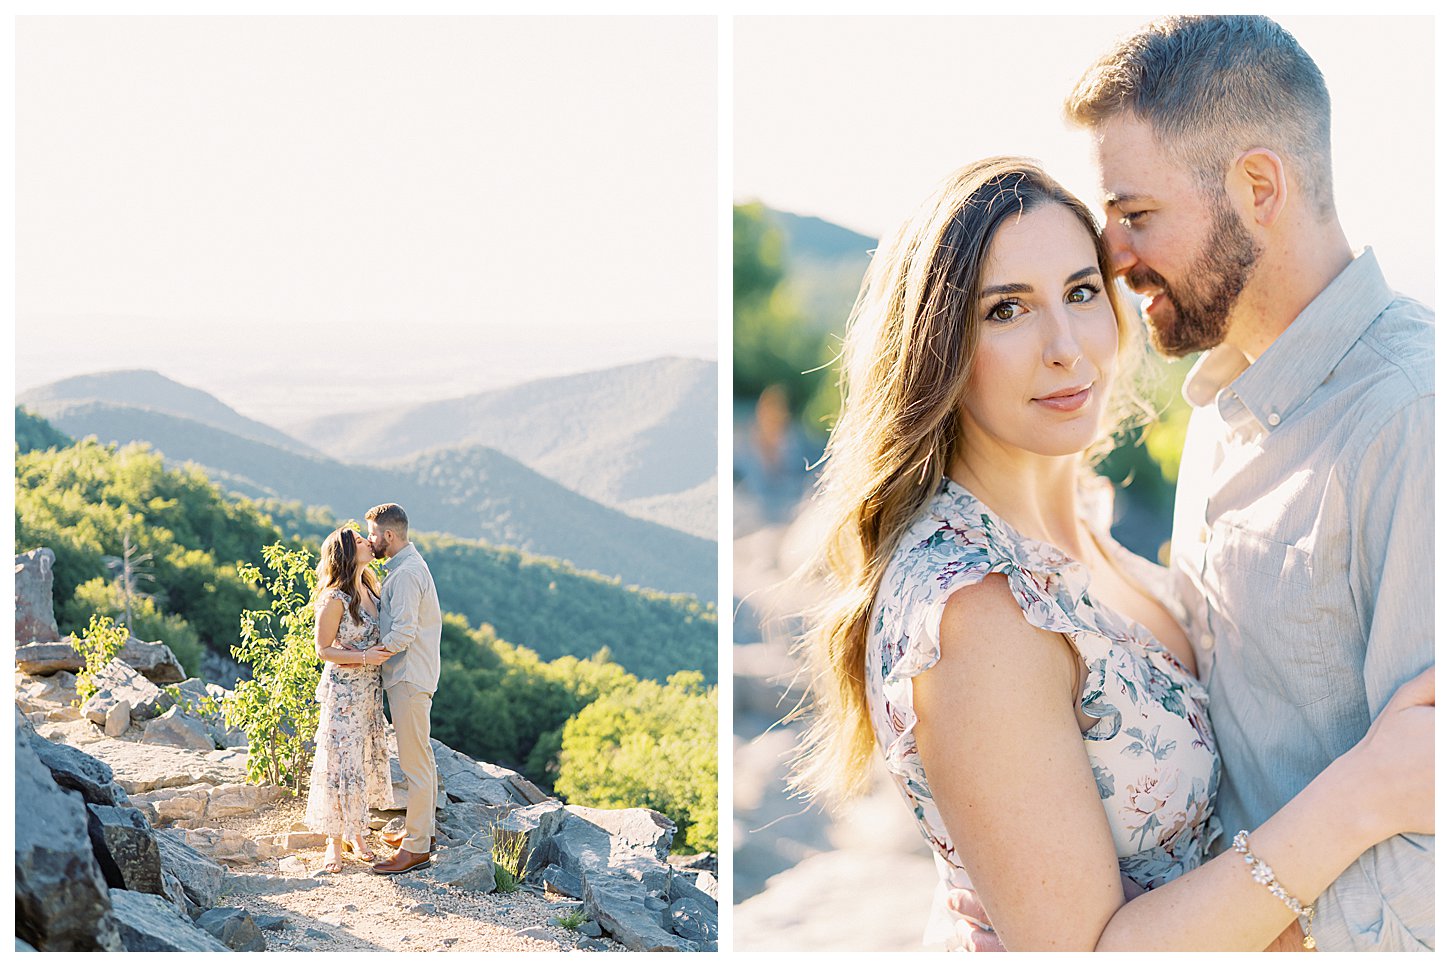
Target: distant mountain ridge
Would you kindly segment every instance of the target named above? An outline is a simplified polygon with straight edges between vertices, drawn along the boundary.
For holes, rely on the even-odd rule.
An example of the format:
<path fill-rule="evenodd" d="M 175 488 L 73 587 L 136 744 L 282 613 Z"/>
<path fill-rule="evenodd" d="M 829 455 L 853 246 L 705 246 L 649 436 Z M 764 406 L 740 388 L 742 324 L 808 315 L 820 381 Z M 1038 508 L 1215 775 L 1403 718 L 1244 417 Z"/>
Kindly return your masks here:
<path fill-rule="evenodd" d="M 58 404 L 69 405 L 87 401 L 130 406 L 168 414 L 220 429 L 238 437 L 256 441 L 304 455 L 321 456 L 321 451 L 273 427 L 245 417 L 209 393 L 177 382 L 153 370 L 118 370 L 67 378 L 17 394 L 16 402 L 41 415 Z"/>
<path fill-rule="evenodd" d="M 502 453 L 482 445 L 440 450 L 391 466 L 356 465 L 279 446 L 202 422 L 154 408 L 87 400 L 63 400 L 56 391 L 30 394 L 29 408 L 74 437 L 94 434 L 103 442 L 147 441 L 173 463 L 196 462 L 216 484 L 249 497 L 293 500 L 330 509 L 342 518 L 357 517 L 380 500 L 395 500 L 404 505 L 420 529 L 480 540 L 570 562 L 576 567 L 659 591 L 693 594 L 708 602 L 716 597 L 716 544 L 612 509 L 569 490 Z"/>
<path fill-rule="evenodd" d="M 296 437 L 339 460 L 397 464 L 409 463 L 430 451 L 482 445 L 496 449 L 570 489 L 599 502 L 713 540 L 715 533 L 717 363 L 703 360 L 667 357 L 608 369 L 537 380 L 515 386 L 403 408 L 323 416 L 288 427 Z"/>
<path fill-rule="evenodd" d="M 786 288 L 803 311 L 811 327 L 842 334 L 878 240 L 817 217 L 800 215 L 765 207 L 767 218 L 782 233 L 785 242 Z"/>

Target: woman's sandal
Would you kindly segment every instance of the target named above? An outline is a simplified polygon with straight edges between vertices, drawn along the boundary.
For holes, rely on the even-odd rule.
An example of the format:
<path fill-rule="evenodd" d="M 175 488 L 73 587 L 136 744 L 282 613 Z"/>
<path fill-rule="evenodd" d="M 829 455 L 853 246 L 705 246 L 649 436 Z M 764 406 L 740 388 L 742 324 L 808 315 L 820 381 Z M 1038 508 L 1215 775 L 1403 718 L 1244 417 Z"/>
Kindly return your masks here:
<path fill-rule="evenodd" d="M 364 862 L 369 863 L 376 861 L 377 857 L 375 853 L 366 847 L 362 840 L 352 841 L 344 839 L 343 844 L 344 853 L 352 853 L 359 859 Z"/>
<path fill-rule="evenodd" d="M 341 874 L 343 867 L 343 861 L 340 850 L 335 859 L 328 860 L 327 851 L 325 851 L 322 865 L 312 871 L 312 875 L 316 876 L 320 874 Z M 328 852 L 333 848 L 329 843 Z"/>

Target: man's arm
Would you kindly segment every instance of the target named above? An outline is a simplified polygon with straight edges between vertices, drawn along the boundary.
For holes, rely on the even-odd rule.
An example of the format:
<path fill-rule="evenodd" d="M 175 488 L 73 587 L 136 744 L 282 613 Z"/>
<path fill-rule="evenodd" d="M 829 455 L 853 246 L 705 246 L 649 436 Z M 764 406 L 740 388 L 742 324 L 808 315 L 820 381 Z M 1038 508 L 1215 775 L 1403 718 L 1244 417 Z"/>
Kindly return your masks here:
<path fill-rule="evenodd" d="M 1421 397 L 1399 412 L 1378 432 L 1359 460 L 1348 493 L 1351 522 L 1350 580 L 1360 597 L 1360 610 L 1369 620 L 1364 676 L 1370 716 L 1380 713 L 1398 686 L 1434 663 L 1433 496 L 1433 396 Z M 1421 951 L 1434 948 L 1434 836 L 1402 835 L 1388 839 L 1361 856 L 1314 904 L 1316 913 L 1312 931 L 1323 950 Z"/>
<path fill-rule="evenodd" d="M 409 571 L 394 574 L 389 583 L 388 610 L 390 625 L 388 633 L 382 637 L 381 647 L 391 654 L 397 654 L 407 649 L 418 639 L 420 630 L 419 617 L 424 588 L 421 576 Z"/>

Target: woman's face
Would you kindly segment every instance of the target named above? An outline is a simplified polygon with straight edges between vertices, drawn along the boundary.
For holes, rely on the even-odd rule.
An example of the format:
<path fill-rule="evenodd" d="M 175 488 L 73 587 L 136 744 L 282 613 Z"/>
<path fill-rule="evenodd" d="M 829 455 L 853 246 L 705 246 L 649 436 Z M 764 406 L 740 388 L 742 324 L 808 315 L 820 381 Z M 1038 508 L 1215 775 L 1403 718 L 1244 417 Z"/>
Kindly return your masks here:
<path fill-rule="evenodd" d="M 973 443 L 989 443 L 1048 456 L 1080 453 L 1097 440 L 1113 375 L 1118 344 L 1117 320 L 1104 288 L 1092 236 L 1072 212 L 1060 204 L 1050 203 L 1001 224 L 989 248 L 981 282 L 978 306 L 979 333 L 973 367 L 958 415 L 964 430 Z"/>
<path fill-rule="evenodd" d="M 360 567 L 365 566 L 375 559 L 375 555 L 372 546 L 366 538 L 356 531 L 347 530 L 345 538 L 354 542 L 356 556 Z"/>

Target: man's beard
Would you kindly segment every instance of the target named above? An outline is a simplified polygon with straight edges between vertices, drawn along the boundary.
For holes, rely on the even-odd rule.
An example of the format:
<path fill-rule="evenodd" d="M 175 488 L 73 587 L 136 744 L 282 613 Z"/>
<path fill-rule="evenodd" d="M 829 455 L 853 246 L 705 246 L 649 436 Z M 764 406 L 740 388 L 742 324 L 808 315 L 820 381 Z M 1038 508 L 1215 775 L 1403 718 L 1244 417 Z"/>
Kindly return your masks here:
<path fill-rule="evenodd" d="M 1259 260 L 1262 250 L 1227 206 L 1220 201 L 1215 207 L 1213 230 L 1201 254 L 1188 271 L 1184 282 L 1177 288 L 1171 287 L 1161 276 L 1144 266 L 1136 266 L 1127 273 L 1128 284 L 1135 290 L 1158 289 L 1169 305 L 1168 313 L 1159 308 L 1148 318 L 1151 344 L 1163 355 L 1175 358 L 1220 345 L 1227 332 L 1229 315 Z"/>

